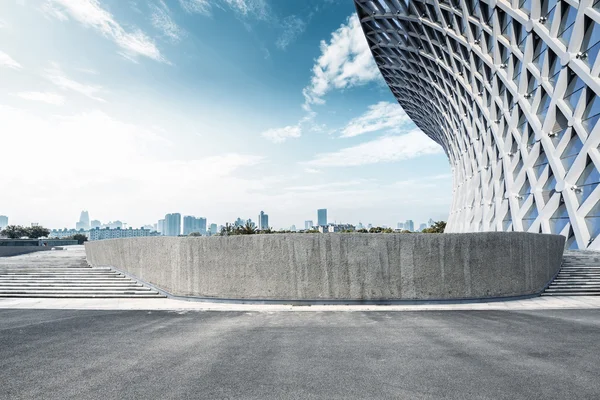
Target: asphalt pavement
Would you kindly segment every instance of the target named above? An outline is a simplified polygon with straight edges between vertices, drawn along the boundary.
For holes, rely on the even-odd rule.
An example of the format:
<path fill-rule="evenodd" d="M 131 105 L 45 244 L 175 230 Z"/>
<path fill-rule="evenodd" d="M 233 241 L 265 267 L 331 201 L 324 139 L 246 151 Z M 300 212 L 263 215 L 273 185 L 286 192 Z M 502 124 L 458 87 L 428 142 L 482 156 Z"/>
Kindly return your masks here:
<path fill-rule="evenodd" d="M 0 310 L 0 399 L 126 399 L 149 398 L 174 399 L 542 399 L 600 399 L 600 310 L 469 311 L 357 312 L 319 312 L 305 313 L 281 312 L 152 311 L 27 310 Z"/>

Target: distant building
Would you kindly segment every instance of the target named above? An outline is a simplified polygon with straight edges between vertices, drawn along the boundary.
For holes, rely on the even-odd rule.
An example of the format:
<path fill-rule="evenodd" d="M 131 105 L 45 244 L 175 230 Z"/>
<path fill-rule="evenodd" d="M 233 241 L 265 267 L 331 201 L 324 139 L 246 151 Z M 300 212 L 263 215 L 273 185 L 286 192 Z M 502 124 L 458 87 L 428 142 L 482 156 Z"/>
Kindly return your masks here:
<path fill-rule="evenodd" d="M 78 230 L 82 229 L 85 230 L 89 230 L 90 228 L 90 222 L 89 215 L 88 211 L 82 211 L 80 215 L 79 223 L 78 221 L 76 224 L 76 229 Z"/>
<path fill-rule="evenodd" d="M 235 226 L 239 227 L 244 226 L 246 221 L 245 221 L 242 219 L 238 217 L 234 223 Z"/>
<path fill-rule="evenodd" d="M 214 223 L 210 224 L 210 229 L 209 231 L 211 235 L 213 235 L 217 233 L 218 233 L 218 232 L 217 228 L 218 230 L 217 224 Z"/>
<path fill-rule="evenodd" d="M 165 219 L 160 219 L 157 224 L 157 233 L 158 231 L 161 235 L 165 235 Z"/>
<path fill-rule="evenodd" d="M 411 220 L 407 220 L 404 225 L 404 229 L 410 231 L 414 231 L 414 222 Z"/>
<path fill-rule="evenodd" d="M 263 212 L 265 211 L 261 211 L 258 218 L 258 229 L 261 230 L 265 230 L 269 228 L 269 226 L 268 215 Z"/>
<path fill-rule="evenodd" d="M 305 222 L 305 230 L 310 230 L 312 229 L 314 225 L 312 220 L 308 220 L 306 221 Z"/>
<path fill-rule="evenodd" d="M 422 231 L 428 227 L 429 226 L 425 223 L 421 223 L 419 227 L 419 231 Z"/>
<path fill-rule="evenodd" d="M 179 236 L 181 233 L 181 214 L 177 213 L 167 214 L 165 217 L 164 236 Z"/>
<path fill-rule="evenodd" d="M 360 230 L 364 229 L 364 227 L 362 223 L 360 222 L 359 222 L 356 228 L 356 229 Z"/>
<path fill-rule="evenodd" d="M 254 222 L 250 219 L 249 219 L 245 222 L 253 228 L 257 227 L 256 226 L 256 223 Z"/>
<path fill-rule="evenodd" d="M 290 230 L 290 231 L 295 232 L 297 231 L 297 229 L 295 225 L 291 225 Z"/>
<path fill-rule="evenodd" d="M 0 215 L 0 230 L 8 226 L 8 217 L 3 215 Z"/>
<path fill-rule="evenodd" d="M 84 230 L 68 229 L 65 228 L 61 230 L 54 229 L 52 230 L 51 231 L 48 237 L 51 238 L 56 238 L 63 239 L 69 237 L 71 237 L 76 234 L 82 234 L 88 237 L 89 237 L 89 231 Z"/>
<path fill-rule="evenodd" d="M 149 229 L 135 229 L 131 228 L 125 229 L 96 228 L 89 231 L 89 240 L 91 241 L 122 238 L 141 237 L 155 236 L 158 233 L 153 232 Z"/>
<path fill-rule="evenodd" d="M 101 227 L 101 221 L 97 220 L 92 220 L 90 224 L 90 228 L 93 229 Z"/>
<path fill-rule="evenodd" d="M 400 222 L 397 225 L 397 229 L 403 230 L 405 225 L 404 223 Z"/>
<path fill-rule="evenodd" d="M 430 218 L 427 224 L 428 224 L 428 227 L 430 227 L 434 225 L 435 223 L 435 221 L 434 220 Z"/>
<path fill-rule="evenodd" d="M 318 209 L 317 211 L 318 215 L 318 219 L 317 217 L 318 222 L 318 226 L 326 226 L 328 225 L 327 218 L 327 209 Z"/>
<path fill-rule="evenodd" d="M 191 216 L 185 216 L 183 220 L 183 234 L 187 236 L 188 235 L 195 232 L 202 234 L 206 234 L 206 218 L 198 218 Z"/>
<path fill-rule="evenodd" d="M 367 229 L 371 229 L 373 227 L 372 224 L 369 223 L 367 226 Z"/>
<path fill-rule="evenodd" d="M 329 234 L 330 233 L 341 232 L 347 231 L 351 231 L 351 232 L 355 231 L 355 226 L 354 226 L 350 224 L 331 224 L 327 226 Z"/>

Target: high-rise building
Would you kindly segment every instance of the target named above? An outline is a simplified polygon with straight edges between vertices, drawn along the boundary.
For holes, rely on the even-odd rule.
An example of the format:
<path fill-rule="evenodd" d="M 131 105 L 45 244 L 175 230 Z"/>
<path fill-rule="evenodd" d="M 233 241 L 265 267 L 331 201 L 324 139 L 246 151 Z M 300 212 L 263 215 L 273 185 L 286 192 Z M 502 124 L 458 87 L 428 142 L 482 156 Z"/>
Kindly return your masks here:
<path fill-rule="evenodd" d="M 234 223 L 235 226 L 240 227 L 245 225 L 245 223 L 247 222 L 242 219 L 238 217 Z"/>
<path fill-rule="evenodd" d="M 157 224 L 157 231 L 162 235 L 164 236 L 166 232 L 165 231 L 165 219 L 160 219 Z"/>
<path fill-rule="evenodd" d="M 3 215 L 0 215 L 0 230 L 4 229 L 7 225 L 8 227 L 8 217 Z"/>
<path fill-rule="evenodd" d="M 295 232 L 297 231 L 297 229 L 295 225 L 291 225 L 290 230 L 290 231 Z"/>
<path fill-rule="evenodd" d="M 600 37 L 600 21 L 597 1 L 527 1 L 355 0 L 358 16 L 369 45 L 383 77 L 405 112 L 423 132 L 444 148 L 453 172 L 454 196 L 446 232 L 493 231 L 523 231 L 563 234 L 567 239 L 567 247 L 600 250 L 600 183 L 598 143 L 600 139 L 600 87 L 598 80 Z"/>
<path fill-rule="evenodd" d="M 206 218 L 198 218 L 191 216 L 185 216 L 183 219 L 183 234 L 187 236 L 191 233 L 195 233 L 206 234 Z"/>
<path fill-rule="evenodd" d="M 405 224 L 401 222 L 398 222 L 397 225 L 397 229 L 404 229 L 404 226 Z"/>
<path fill-rule="evenodd" d="M 404 224 L 404 229 L 410 231 L 414 231 L 414 222 L 411 220 L 407 220 Z"/>
<path fill-rule="evenodd" d="M 181 233 L 181 214 L 177 213 L 167 214 L 165 217 L 165 231 L 164 236 L 179 236 Z"/>
<path fill-rule="evenodd" d="M 265 230 L 269 228 L 269 226 L 268 215 L 263 212 L 265 211 L 261 211 L 258 218 L 258 229 L 261 230 Z"/>
<path fill-rule="evenodd" d="M 213 235 L 217 233 L 218 233 L 218 229 L 217 224 L 213 223 L 211 224 L 210 225 L 210 234 Z"/>
<path fill-rule="evenodd" d="M 318 222 L 318 226 L 324 226 L 328 225 L 327 218 L 327 209 L 318 209 L 317 211 L 318 215 L 318 219 L 317 217 Z"/>
<path fill-rule="evenodd" d="M 92 220 L 90 224 L 91 229 L 100 228 L 102 224 L 101 225 L 101 221 L 97 220 Z"/>
<path fill-rule="evenodd" d="M 426 223 L 421 223 L 419 227 L 419 231 L 422 231 L 428 227 Z"/>
<path fill-rule="evenodd" d="M 305 222 L 305 230 L 309 230 L 313 228 L 314 225 L 312 220 L 308 220 L 306 221 Z"/>
<path fill-rule="evenodd" d="M 89 230 L 90 228 L 90 222 L 89 215 L 88 211 L 82 211 L 80 215 L 79 223 L 78 221 L 76 224 L 76 229 L 78 230 L 82 229 L 85 230 Z"/>

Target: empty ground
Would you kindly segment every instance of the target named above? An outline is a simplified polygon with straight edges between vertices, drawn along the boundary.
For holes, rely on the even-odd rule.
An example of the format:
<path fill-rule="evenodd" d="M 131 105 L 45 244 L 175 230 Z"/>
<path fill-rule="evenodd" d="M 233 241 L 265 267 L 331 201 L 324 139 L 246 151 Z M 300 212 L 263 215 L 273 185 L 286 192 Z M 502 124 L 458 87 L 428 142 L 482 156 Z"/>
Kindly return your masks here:
<path fill-rule="evenodd" d="M 289 399 L 348 399 L 352 398 L 461 399 L 590 399 L 600 397 L 600 310 L 345 312 L 304 313 L 284 312 L 128 311 L 49 310 L 0 310 L 0 398 L 51 398 L 122 399 L 126 398 Z"/>

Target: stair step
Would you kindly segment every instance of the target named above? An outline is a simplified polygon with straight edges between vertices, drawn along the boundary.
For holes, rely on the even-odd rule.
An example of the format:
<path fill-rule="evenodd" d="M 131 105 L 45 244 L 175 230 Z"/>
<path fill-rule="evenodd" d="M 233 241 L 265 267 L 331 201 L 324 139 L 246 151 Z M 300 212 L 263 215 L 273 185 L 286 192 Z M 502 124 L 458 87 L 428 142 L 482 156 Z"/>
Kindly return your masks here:
<path fill-rule="evenodd" d="M 82 294 L 92 294 L 99 293 L 99 289 L 95 288 L 92 290 L 85 290 L 81 289 L 75 290 L 68 290 L 64 289 L 58 290 L 51 289 L 46 290 L 42 289 L 34 290 L 20 290 L 16 289 L 12 290 L 0 290 L 0 298 L 7 294 Z M 126 289 L 120 290 L 113 290 L 115 289 L 105 290 L 101 291 L 101 293 L 108 294 L 131 294 L 158 293 L 155 291 L 153 291 L 148 288 L 144 288 L 147 290 L 130 290 Z"/>
<path fill-rule="evenodd" d="M 19 292 L 53 291 L 63 291 L 67 292 L 74 291 L 125 291 L 129 292 L 130 291 L 134 292 L 141 291 L 151 291 L 152 289 L 145 287 L 141 286 L 131 287 L 102 287 L 98 286 L 94 287 L 81 287 L 61 286 L 39 287 L 0 287 L 0 293 Z"/>
<path fill-rule="evenodd" d="M 586 292 L 582 292 L 556 293 L 552 292 L 548 293 L 549 292 L 545 292 L 540 295 L 545 296 L 600 296 L 600 292 L 590 293 Z"/>

